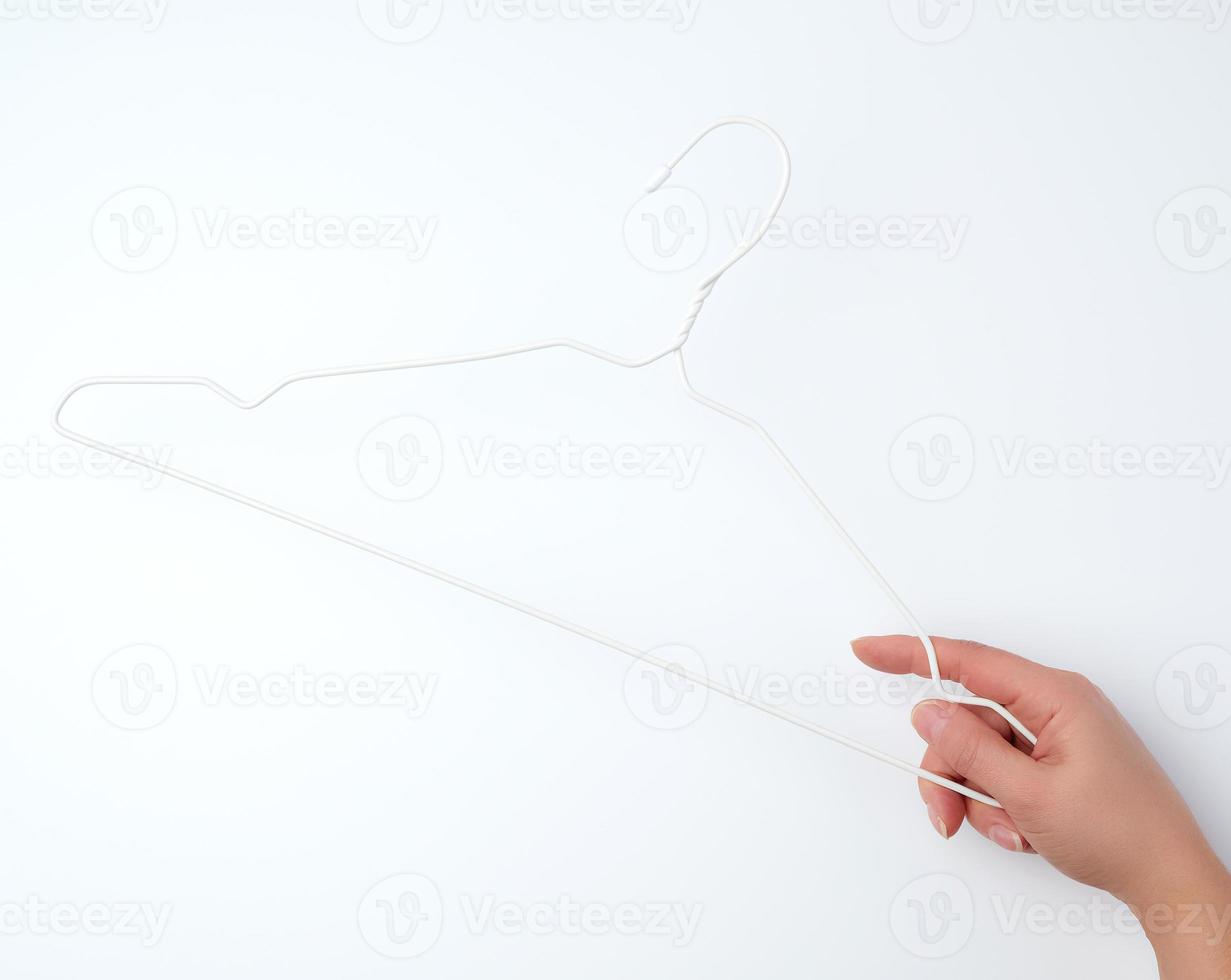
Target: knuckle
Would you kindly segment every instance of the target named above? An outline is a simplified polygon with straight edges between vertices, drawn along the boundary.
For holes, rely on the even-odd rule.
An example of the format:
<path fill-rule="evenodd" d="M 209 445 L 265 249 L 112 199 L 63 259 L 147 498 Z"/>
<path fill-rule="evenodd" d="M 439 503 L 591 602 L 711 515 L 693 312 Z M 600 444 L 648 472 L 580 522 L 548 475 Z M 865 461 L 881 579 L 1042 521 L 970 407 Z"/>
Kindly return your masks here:
<path fill-rule="evenodd" d="M 1097 700 L 1101 692 L 1091 680 L 1082 674 L 1075 672 L 1066 672 L 1066 684 L 1071 695 L 1087 701 Z"/>

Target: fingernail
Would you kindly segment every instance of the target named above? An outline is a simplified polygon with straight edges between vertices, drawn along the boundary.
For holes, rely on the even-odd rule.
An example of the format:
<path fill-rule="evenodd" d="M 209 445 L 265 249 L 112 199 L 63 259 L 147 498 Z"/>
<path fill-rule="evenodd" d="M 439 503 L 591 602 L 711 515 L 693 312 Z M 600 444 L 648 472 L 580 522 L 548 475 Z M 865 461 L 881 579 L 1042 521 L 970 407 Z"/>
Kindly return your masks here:
<path fill-rule="evenodd" d="M 989 838 L 996 844 L 1007 850 L 1021 853 L 1024 849 L 1023 839 L 1016 833 L 1001 825 L 996 825 L 989 830 Z"/>
<path fill-rule="evenodd" d="M 930 744 L 940 732 L 950 713 L 951 706 L 947 703 L 934 700 L 925 700 L 916 705 L 912 711 L 911 720 L 913 726 L 921 737 Z"/>
<path fill-rule="evenodd" d="M 945 823 L 931 806 L 927 806 L 927 812 L 930 820 L 937 831 L 945 840 L 949 839 L 949 833 Z"/>

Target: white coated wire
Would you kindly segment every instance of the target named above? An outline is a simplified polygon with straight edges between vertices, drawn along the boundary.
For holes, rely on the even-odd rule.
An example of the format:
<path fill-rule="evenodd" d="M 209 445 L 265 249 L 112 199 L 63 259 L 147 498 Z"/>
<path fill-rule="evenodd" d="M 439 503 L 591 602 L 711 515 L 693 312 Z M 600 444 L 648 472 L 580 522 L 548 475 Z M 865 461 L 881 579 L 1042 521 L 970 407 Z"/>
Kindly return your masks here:
<path fill-rule="evenodd" d="M 91 387 L 117 385 L 203 386 L 236 408 L 250 410 L 258 407 L 289 386 L 312 380 L 469 363 L 559 348 L 572 350 L 620 367 L 637 369 L 674 355 L 681 384 L 689 396 L 702 405 L 754 431 L 791 476 L 901 614 L 926 651 L 932 683 L 929 697 L 994 710 L 1031 745 L 1036 737 L 1002 705 L 988 699 L 958 694 L 943 684 L 933 642 L 909 608 L 763 426 L 759 422 L 698 392 L 688 379 L 683 349 L 701 312 L 720 278 L 762 240 L 780 211 L 790 183 L 791 161 L 786 145 L 772 128 L 754 117 L 722 117 L 698 133 L 672 161 L 659 169 L 646 186 L 649 194 L 660 188 L 690 151 L 714 130 L 731 125 L 751 126 L 771 139 L 778 151 L 782 167 L 781 183 L 763 222 L 749 239 L 739 244 L 729 257 L 698 284 L 679 332 L 669 347 L 643 358 L 626 358 L 565 337 L 483 352 L 435 358 L 322 369 L 291 374 L 256 397 L 246 401 L 208 377 L 193 376 L 118 376 L 86 378 L 71 386 L 55 407 L 52 423 L 58 433 L 85 446 L 244 505 L 462 589 L 682 677 L 723 696 L 987 805 L 1000 807 L 991 797 L 857 740 L 817 724 L 613 638 L 411 558 L 165 464 L 145 458 L 68 428 L 61 420 L 65 407 L 78 392 Z"/>

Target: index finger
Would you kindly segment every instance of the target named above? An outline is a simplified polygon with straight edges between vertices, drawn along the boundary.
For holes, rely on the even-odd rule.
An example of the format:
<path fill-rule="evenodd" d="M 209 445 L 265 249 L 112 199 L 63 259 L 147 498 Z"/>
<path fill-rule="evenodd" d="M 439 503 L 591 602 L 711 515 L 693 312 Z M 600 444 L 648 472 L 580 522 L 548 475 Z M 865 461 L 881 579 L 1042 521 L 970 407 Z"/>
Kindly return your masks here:
<path fill-rule="evenodd" d="M 959 682 L 975 695 L 998 702 L 1033 726 L 1042 727 L 1056 713 L 1065 673 L 1000 649 L 970 641 L 932 637 L 942 679 Z M 912 635 L 865 636 L 851 642 L 852 650 L 863 663 L 877 670 L 895 674 L 913 673 L 926 678 L 931 676 L 927 653 L 919 637 Z"/>

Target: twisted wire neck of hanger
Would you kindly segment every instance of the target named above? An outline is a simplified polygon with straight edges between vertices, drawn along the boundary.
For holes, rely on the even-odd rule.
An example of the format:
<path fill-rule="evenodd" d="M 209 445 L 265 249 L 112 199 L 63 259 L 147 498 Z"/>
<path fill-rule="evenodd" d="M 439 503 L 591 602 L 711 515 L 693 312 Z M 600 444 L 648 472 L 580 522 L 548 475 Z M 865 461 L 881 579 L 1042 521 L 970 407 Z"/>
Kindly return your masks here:
<path fill-rule="evenodd" d="M 645 190 L 646 194 L 652 194 L 661 188 L 672 176 L 675 170 L 694 148 L 713 132 L 728 126 L 744 126 L 753 128 L 768 137 L 776 148 L 781 164 L 779 187 L 764 219 L 751 237 L 739 243 L 727 259 L 699 283 L 691 300 L 680 331 L 676 337 L 671 350 L 680 350 L 687 341 L 704 306 L 720 278 L 754 248 L 766 235 L 779 213 L 787 195 L 792 175 L 792 165 L 788 148 L 778 133 L 766 123 L 753 117 L 741 116 L 731 116 L 718 119 L 700 131 L 673 160 L 659 168 L 648 181 Z"/>

